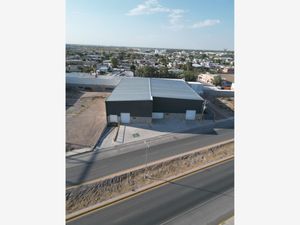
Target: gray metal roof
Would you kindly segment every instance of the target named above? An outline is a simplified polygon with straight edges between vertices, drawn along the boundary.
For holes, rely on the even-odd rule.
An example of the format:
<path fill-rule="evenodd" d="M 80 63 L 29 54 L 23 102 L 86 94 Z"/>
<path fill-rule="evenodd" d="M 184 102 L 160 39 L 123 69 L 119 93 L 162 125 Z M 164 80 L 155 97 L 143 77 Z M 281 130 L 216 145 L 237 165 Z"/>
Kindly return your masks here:
<path fill-rule="evenodd" d="M 66 73 L 66 84 L 81 85 L 79 84 L 86 85 L 97 85 L 102 86 L 100 85 L 109 86 L 117 86 L 119 83 L 123 78 L 124 77 L 114 76 L 99 76 L 96 78 L 93 76 L 87 73 Z"/>
<path fill-rule="evenodd" d="M 150 79 L 148 78 L 138 78 L 134 77 L 136 78 L 124 78 L 120 81 L 119 85 L 115 88 L 111 95 L 108 97 L 106 101 L 137 101 L 148 100 L 152 100 L 150 85 Z"/>
<path fill-rule="evenodd" d="M 172 79 L 150 78 L 144 78 L 134 77 L 132 78 L 123 78 L 118 85 L 107 99 L 106 101 L 133 101 L 152 100 L 152 97 L 171 98 L 180 99 L 199 100 L 203 100 L 184 80 L 178 79 Z"/>
<path fill-rule="evenodd" d="M 167 79 L 155 78 L 151 78 L 151 92 L 153 97 L 172 98 L 179 99 L 200 100 L 204 100 L 183 80 L 179 79 Z"/>

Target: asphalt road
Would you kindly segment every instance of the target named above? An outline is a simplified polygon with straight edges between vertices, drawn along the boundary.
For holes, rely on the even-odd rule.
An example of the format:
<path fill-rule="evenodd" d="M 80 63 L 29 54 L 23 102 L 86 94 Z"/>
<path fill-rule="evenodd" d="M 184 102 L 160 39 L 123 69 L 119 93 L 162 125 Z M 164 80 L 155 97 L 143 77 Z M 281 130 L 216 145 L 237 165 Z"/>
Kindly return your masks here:
<path fill-rule="evenodd" d="M 101 152 L 93 152 L 88 154 L 76 156 L 67 159 L 66 182 L 67 187 L 80 184 L 84 182 L 88 181 L 133 167 L 144 164 L 146 159 L 146 148 L 142 146 L 142 148 L 133 152 L 129 152 L 111 157 L 102 159 Z M 208 134 L 191 134 L 191 136 L 184 139 L 174 140 L 168 143 L 163 143 L 159 145 L 151 146 L 148 152 L 148 162 L 154 161 L 188 151 L 230 139 L 234 137 L 234 129 L 221 129 L 216 132 Z"/>
<path fill-rule="evenodd" d="M 232 215 L 234 210 L 234 197 L 233 193 L 234 181 L 234 161 L 232 160 L 205 170 L 175 181 L 169 183 L 165 185 L 107 207 L 81 217 L 66 224 L 69 225 L 97 225 L 132 225 L 136 224 L 140 225 L 177 224 L 217 224 Z"/>

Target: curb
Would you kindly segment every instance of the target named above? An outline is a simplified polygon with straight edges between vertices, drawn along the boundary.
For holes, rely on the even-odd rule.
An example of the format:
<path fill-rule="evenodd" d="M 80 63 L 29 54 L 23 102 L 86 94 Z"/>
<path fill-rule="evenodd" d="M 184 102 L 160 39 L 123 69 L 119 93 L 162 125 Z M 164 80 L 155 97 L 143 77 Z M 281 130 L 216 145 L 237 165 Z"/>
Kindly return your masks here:
<path fill-rule="evenodd" d="M 147 167 L 163 162 L 178 158 L 183 156 L 188 155 L 205 150 L 211 148 L 216 147 L 227 144 L 234 143 L 234 138 L 223 141 L 213 144 L 209 145 L 199 148 L 186 152 L 185 152 L 167 157 L 165 158 L 159 159 L 155 161 L 148 163 Z M 111 174 L 101 177 L 88 181 L 84 182 L 80 184 L 67 187 L 66 190 L 67 190 L 79 187 L 85 185 L 91 184 L 99 181 L 107 179 L 126 173 L 131 172 L 131 171 L 141 169 L 146 167 L 144 166 L 146 165 L 142 164 L 140 165 L 123 170 L 119 171 L 115 173 Z"/>
<path fill-rule="evenodd" d="M 87 147 L 85 148 L 77 149 L 70 151 L 66 152 L 66 158 L 71 157 L 75 155 L 78 155 L 83 154 L 88 152 L 92 152 L 93 151 L 93 147 Z"/>

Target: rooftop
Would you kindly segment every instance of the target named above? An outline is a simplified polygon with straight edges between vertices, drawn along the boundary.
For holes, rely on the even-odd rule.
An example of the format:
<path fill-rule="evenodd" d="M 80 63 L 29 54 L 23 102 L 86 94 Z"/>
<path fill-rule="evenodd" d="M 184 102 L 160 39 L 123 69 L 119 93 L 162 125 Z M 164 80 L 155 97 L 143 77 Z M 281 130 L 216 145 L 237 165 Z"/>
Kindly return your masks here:
<path fill-rule="evenodd" d="M 171 98 L 180 99 L 199 100 L 203 100 L 193 89 L 188 86 L 184 80 L 180 79 L 167 79 L 155 78 L 151 78 L 151 86 L 152 96 L 154 97 Z"/>
<path fill-rule="evenodd" d="M 123 78 L 124 77 L 114 76 L 99 76 L 96 78 L 88 73 L 79 73 L 75 72 L 73 73 L 66 73 L 66 84 L 72 84 L 95 85 L 104 85 L 117 86 L 119 83 Z"/>
<path fill-rule="evenodd" d="M 121 80 L 119 84 L 114 90 L 110 96 L 108 97 L 106 101 L 135 101 L 152 100 L 151 92 L 150 87 L 150 79 L 148 78 L 128 78 L 126 77 Z"/>
<path fill-rule="evenodd" d="M 178 79 L 173 79 L 151 78 L 142 78 L 135 77 L 131 78 L 123 78 L 118 85 L 107 99 L 107 101 L 135 101 L 152 100 L 152 97 L 170 98 L 179 99 L 203 100 L 184 80 Z"/>

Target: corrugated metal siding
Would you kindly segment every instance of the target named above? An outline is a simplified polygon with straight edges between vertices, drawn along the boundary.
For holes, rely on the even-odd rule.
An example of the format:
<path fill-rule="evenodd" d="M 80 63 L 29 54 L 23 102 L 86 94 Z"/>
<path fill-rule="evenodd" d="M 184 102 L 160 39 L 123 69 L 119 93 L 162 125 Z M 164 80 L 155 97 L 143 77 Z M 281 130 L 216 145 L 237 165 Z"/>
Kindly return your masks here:
<path fill-rule="evenodd" d="M 152 101 L 106 101 L 106 110 L 107 116 L 110 115 L 116 115 L 120 116 L 120 113 L 129 113 L 134 117 L 151 117 L 152 115 Z"/>
<path fill-rule="evenodd" d="M 202 109 L 202 105 L 203 101 L 201 100 L 195 100 L 181 99 L 167 98 L 163 98 L 153 97 L 153 112 L 157 112 L 174 113 L 185 113 L 187 109 L 188 110 L 196 110 L 197 113 L 200 113 Z"/>

